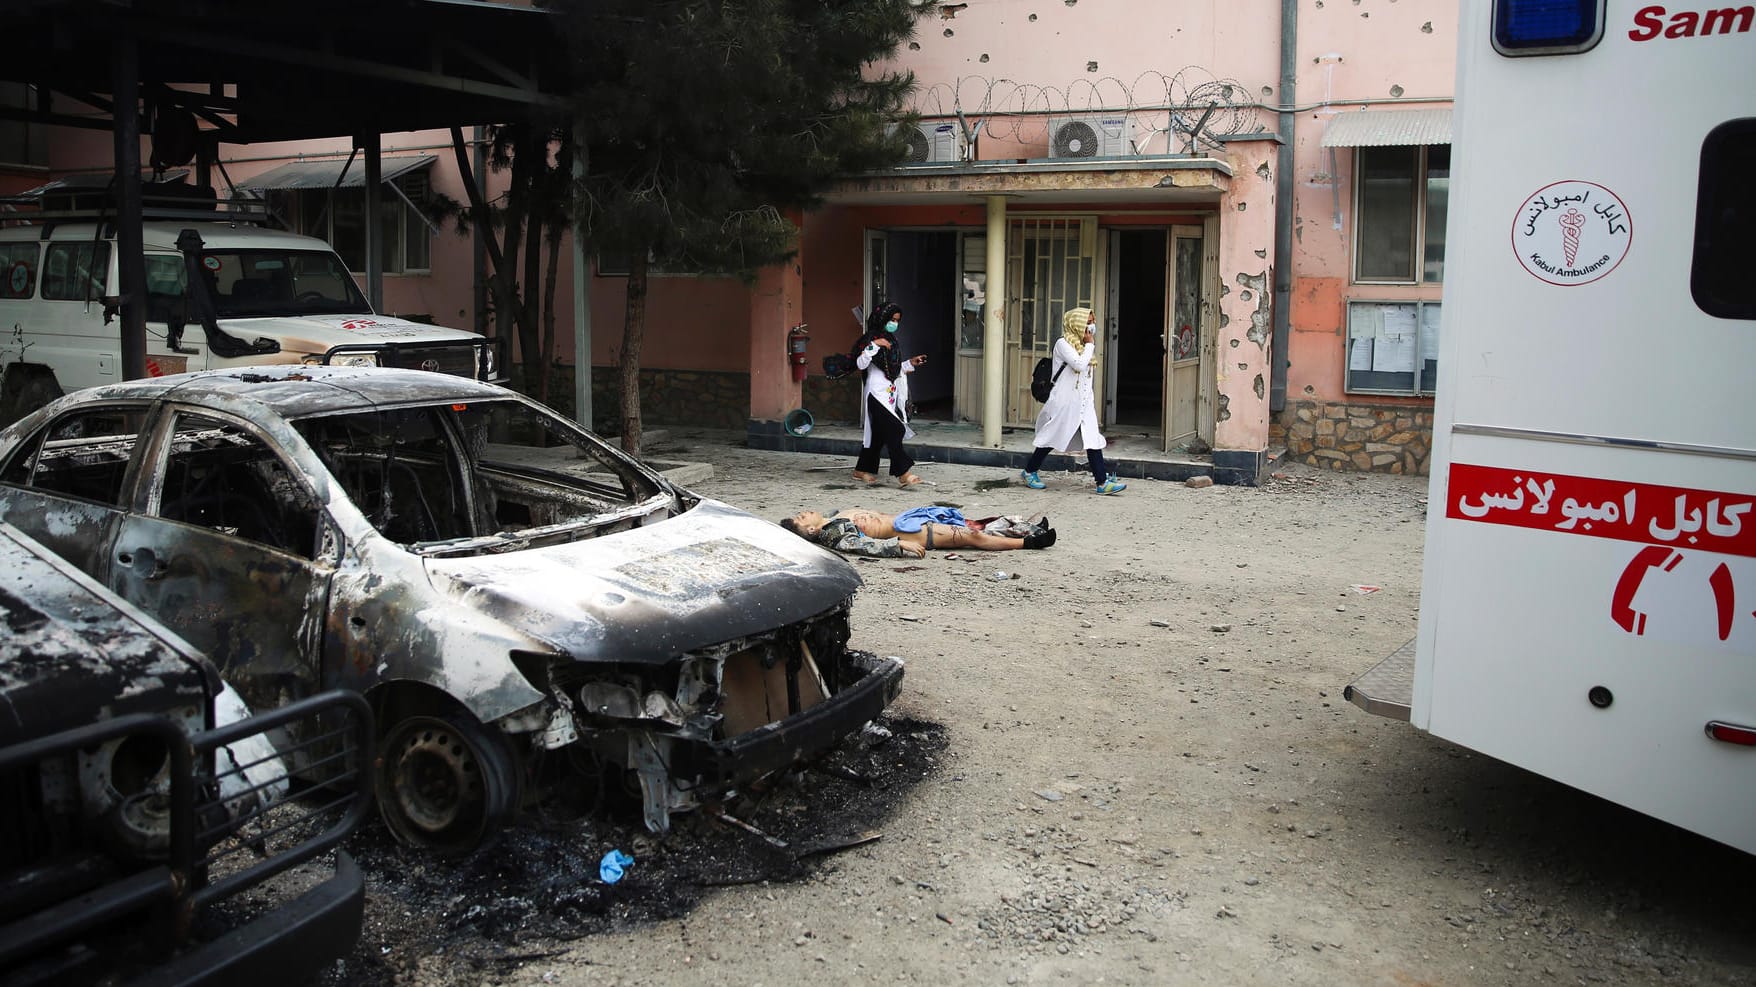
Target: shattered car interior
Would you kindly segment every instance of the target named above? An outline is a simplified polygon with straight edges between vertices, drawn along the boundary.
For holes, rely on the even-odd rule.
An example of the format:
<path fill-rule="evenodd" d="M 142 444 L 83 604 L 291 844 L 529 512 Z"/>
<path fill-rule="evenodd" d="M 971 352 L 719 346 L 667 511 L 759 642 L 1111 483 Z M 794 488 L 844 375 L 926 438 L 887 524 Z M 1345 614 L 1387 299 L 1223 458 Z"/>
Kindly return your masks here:
<path fill-rule="evenodd" d="M 295 982 L 348 952 L 359 933 L 364 897 L 362 875 L 339 845 L 368 813 L 372 729 L 369 711 L 358 696 L 332 690 L 255 717 L 194 648 L 10 525 L 0 524 L 0 619 L 7 635 L 0 653 L 0 972 L 5 984 L 105 983 L 140 976 L 162 983 Z M 322 764 L 329 780 L 313 788 L 295 784 L 294 773 Z M 277 907 L 246 904 L 267 891 L 285 896 Z M 270 742 L 290 730 L 304 734 L 301 742 Z M 319 874 L 284 875 L 315 866 Z"/>
<path fill-rule="evenodd" d="M 882 712 L 900 690 L 903 662 L 849 648 L 849 611 L 861 580 L 847 562 L 739 509 L 695 495 L 543 406 L 497 386 L 416 371 L 369 368 L 262 367 L 155 378 L 79 391 L 0 433 L 0 514 L 201 648 L 255 709 L 274 708 L 335 686 L 365 695 L 380 725 L 376 796 L 388 828 L 404 842 L 452 854 L 487 842 L 529 799 L 555 784 L 618 784 L 638 799 L 647 828 L 664 833 L 672 817 L 731 787 L 811 759 Z"/>

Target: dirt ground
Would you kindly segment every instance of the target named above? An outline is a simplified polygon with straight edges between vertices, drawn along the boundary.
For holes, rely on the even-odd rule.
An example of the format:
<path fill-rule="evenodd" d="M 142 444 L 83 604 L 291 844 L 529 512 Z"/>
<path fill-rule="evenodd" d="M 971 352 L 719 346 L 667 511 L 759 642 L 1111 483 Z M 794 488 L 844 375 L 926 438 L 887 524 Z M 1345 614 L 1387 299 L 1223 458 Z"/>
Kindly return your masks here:
<path fill-rule="evenodd" d="M 535 817 L 494 850 L 452 865 L 409 857 L 374 829 L 355 839 L 372 889 L 361 947 L 331 983 L 510 984 L 1062 983 L 1495 984 L 1756 984 L 1756 859 L 1359 710 L 1341 699 L 1346 683 L 1414 635 L 1420 588 L 1425 479 L 1332 474 L 1288 465 L 1259 490 L 1134 480 L 1121 496 L 1093 497 L 1083 474 L 1048 473 L 1049 489 L 1032 492 L 995 469 L 923 464 L 930 487 L 857 486 L 838 458 L 750 451 L 734 433 L 676 432 L 652 456 L 714 464 L 697 491 L 773 519 L 803 508 L 958 506 L 969 516 L 1047 513 L 1061 540 L 1051 550 L 856 562 L 866 584 L 855 605 L 854 646 L 907 659 L 903 694 L 883 723 L 892 736 L 853 739 L 824 766 L 726 807 L 788 848 L 701 815 L 659 843 L 616 815 Z M 596 883 L 596 860 L 615 845 L 637 858 L 619 885 Z"/>

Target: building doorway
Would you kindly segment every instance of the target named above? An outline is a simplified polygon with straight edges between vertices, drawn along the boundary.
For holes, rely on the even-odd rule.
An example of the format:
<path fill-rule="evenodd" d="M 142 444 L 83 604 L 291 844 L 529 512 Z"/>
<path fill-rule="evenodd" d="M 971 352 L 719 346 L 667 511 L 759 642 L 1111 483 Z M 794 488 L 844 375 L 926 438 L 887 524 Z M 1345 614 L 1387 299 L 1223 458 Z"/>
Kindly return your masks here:
<path fill-rule="evenodd" d="M 1216 243 L 1208 224 L 1148 229 L 1110 229 L 1105 239 L 1106 345 L 1115 358 L 1100 370 L 1107 385 L 1102 418 L 1105 424 L 1159 437 L 1165 450 L 1198 448 L 1202 440 L 1210 442 L 1213 429 L 1211 383 L 1212 342 L 1215 331 L 1212 283 L 1217 269 Z"/>
<path fill-rule="evenodd" d="M 1113 355 L 1109 370 L 1109 398 L 1105 403 L 1104 423 L 1157 432 L 1164 419 L 1164 363 L 1167 344 L 1167 243 L 1168 229 L 1110 230 L 1108 237 L 1108 303 L 1107 335 Z"/>
<path fill-rule="evenodd" d="M 863 311 L 870 313 L 876 305 L 891 301 L 901 306 L 904 314 L 897 336 L 898 349 L 906 356 L 924 354 L 928 359 L 908 378 L 914 419 L 954 421 L 954 390 L 963 306 L 962 277 L 956 231 L 884 230 L 867 233 L 866 294 Z"/>

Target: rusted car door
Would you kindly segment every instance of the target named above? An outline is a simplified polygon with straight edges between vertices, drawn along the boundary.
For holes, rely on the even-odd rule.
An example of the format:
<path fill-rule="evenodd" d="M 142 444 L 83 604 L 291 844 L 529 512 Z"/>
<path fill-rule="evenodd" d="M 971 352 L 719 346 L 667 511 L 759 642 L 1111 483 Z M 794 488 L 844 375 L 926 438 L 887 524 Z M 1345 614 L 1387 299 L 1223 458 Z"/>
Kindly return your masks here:
<path fill-rule="evenodd" d="M 141 467 L 140 509 L 123 519 L 111 552 L 111 586 L 123 597 L 149 611 L 211 657 L 225 676 L 256 709 L 276 706 L 320 688 L 322 628 L 337 544 L 333 537 L 324 537 L 324 518 L 302 476 L 263 434 L 241 421 L 206 411 L 175 410 L 164 418 Z"/>

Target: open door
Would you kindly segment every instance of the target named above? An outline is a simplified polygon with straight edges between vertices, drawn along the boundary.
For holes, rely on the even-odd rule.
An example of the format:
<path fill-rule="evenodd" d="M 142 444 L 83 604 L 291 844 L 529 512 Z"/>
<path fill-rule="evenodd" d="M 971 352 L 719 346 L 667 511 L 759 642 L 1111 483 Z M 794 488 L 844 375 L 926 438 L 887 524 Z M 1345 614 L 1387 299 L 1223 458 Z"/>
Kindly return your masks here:
<path fill-rule="evenodd" d="M 988 275 L 986 267 L 986 234 L 959 232 L 957 253 L 961 260 L 958 339 L 956 361 L 954 420 L 979 422 L 982 416 L 983 386 L 983 354 L 988 298 Z"/>
<path fill-rule="evenodd" d="M 1167 331 L 1164 358 L 1165 399 L 1164 404 L 1164 438 L 1167 451 L 1187 445 L 1199 436 L 1202 391 L 1203 341 L 1213 330 L 1205 324 L 1207 288 L 1204 229 L 1199 226 L 1175 226 L 1172 230 L 1169 248 L 1170 284 L 1170 319 Z"/>
<path fill-rule="evenodd" d="M 1102 424 L 1156 437 L 1162 434 L 1167 373 L 1165 355 L 1170 333 L 1170 226 L 1109 229 L 1103 239 L 1107 249 L 1100 259 L 1106 286 L 1103 321 L 1105 330 L 1098 351 L 1109 359 L 1100 361 L 1105 397 L 1101 417 Z"/>
<path fill-rule="evenodd" d="M 1054 341 L 1061 336 L 1061 317 L 1068 308 L 1094 307 L 1097 261 L 1096 218 L 1035 217 L 1012 220 L 1008 230 L 1006 330 L 1006 425 L 1032 426 L 1040 406 L 1028 392 L 1034 366 L 1040 358 L 1051 355 Z M 1100 407 L 1103 376 L 1098 378 Z"/>

